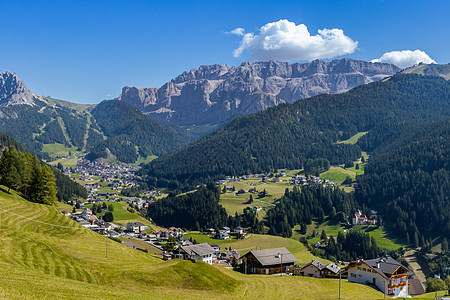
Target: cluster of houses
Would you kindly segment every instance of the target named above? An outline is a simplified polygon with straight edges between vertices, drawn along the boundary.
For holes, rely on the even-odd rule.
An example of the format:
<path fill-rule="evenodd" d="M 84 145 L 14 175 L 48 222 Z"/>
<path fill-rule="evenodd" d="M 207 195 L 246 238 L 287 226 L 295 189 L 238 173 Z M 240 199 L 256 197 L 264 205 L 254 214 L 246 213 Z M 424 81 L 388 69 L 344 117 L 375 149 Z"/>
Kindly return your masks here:
<path fill-rule="evenodd" d="M 155 200 L 151 200 L 138 198 L 133 198 L 135 199 L 127 199 L 126 202 L 127 203 L 131 206 L 136 206 L 140 209 L 147 209 L 150 204 L 155 202 Z"/>
<path fill-rule="evenodd" d="M 121 226 L 103 221 L 103 219 L 99 218 L 94 214 L 92 212 L 89 208 L 85 208 L 82 212 L 78 212 L 72 213 L 65 211 L 61 211 L 61 212 L 75 221 L 81 225 L 85 227 L 101 234 L 104 234 Z"/>
<path fill-rule="evenodd" d="M 376 225 L 377 221 L 377 219 L 376 218 L 372 219 L 368 219 L 366 215 L 362 214 L 363 213 L 359 210 L 357 210 L 357 211 L 352 218 L 352 224 L 355 225 Z"/>
<path fill-rule="evenodd" d="M 100 177 L 100 182 L 108 182 L 108 188 L 114 190 L 125 187 L 131 187 L 137 184 L 135 173 L 139 168 L 134 166 L 119 164 L 121 165 L 110 164 L 106 164 L 94 161 L 92 162 L 83 158 L 78 161 L 76 166 L 72 168 L 64 168 L 63 173 L 67 174 L 76 173 L 80 174 L 78 179 L 82 181 L 88 181 L 97 180 L 92 176 Z M 85 187 L 90 191 L 94 192 L 103 186 L 97 183 L 85 184 Z"/>
<path fill-rule="evenodd" d="M 211 245 L 205 242 L 200 244 L 187 243 L 179 245 L 172 253 L 165 253 L 164 256 L 165 259 L 178 259 L 204 262 L 210 264 L 225 264 L 227 265 L 232 264 L 233 260 L 238 260 L 240 256 L 239 252 L 236 250 L 231 250 L 221 251 L 220 246 L 216 245 Z"/>
<path fill-rule="evenodd" d="M 239 226 L 233 229 L 230 228 L 226 226 L 221 228 L 217 231 L 213 228 L 209 228 L 205 233 L 209 235 L 211 237 L 215 239 L 226 240 L 224 239 L 229 239 L 231 234 L 242 236 L 246 235 L 245 234 L 243 227 Z"/>
<path fill-rule="evenodd" d="M 309 178 L 303 175 L 296 175 L 291 177 L 290 183 L 298 186 L 305 185 L 324 184 L 330 186 L 334 186 L 334 182 L 333 182 L 329 180 L 323 180 L 319 177 L 315 176 L 309 176 Z"/>

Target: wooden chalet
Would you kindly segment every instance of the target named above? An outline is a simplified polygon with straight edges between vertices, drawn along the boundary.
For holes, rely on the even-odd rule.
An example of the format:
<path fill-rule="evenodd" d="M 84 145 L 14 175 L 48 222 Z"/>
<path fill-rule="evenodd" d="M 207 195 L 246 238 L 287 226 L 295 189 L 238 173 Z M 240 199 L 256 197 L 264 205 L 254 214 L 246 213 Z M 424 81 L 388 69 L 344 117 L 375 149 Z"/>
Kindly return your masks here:
<path fill-rule="evenodd" d="M 408 297 L 408 276 L 415 274 L 390 256 L 368 260 L 363 260 L 363 259 L 350 263 L 346 268 L 348 271 L 348 281 L 351 282 L 360 283 L 374 286 L 387 295 L 397 297 Z"/>
<path fill-rule="evenodd" d="M 264 274 L 268 275 L 273 274 L 287 272 L 291 270 L 291 266 L 298 260 L 284 247 L 282 248 L 269 249 L 261 250 L 257 250 L 251 251 L 244 255 L 242 258 L 243 269 L 245 273 L 252 274 Z"/>

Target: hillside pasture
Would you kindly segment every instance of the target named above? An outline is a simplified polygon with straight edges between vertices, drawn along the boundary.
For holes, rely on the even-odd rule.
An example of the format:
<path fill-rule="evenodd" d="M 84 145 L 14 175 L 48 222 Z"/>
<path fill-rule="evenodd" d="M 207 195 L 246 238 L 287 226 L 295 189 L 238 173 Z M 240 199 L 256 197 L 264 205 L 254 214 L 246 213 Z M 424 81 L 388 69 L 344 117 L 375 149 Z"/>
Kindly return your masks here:
<path fill-rule="evenodd" d="M 10 299 L 55 299 L 68 298 L 85 299 L 89 298 L 104 299 L 224 299 L 266 299 L 281 298 L 326 299 L 338 297 L 338 280 L 284 276 L 264 276 L 246 275 L 218 266 L 211 266 L 203 263 L 177 260 L 163 261 L 160 257 L 129 248 L 82 227 L 52 207 L 28 202 L 15 193 L 9 194 L 0 189 L 1 226 L 0 245 L 0 297 Z M 243 249 L 260 244 L 263 248 L 286 246 L 305 263 L 312 257 L 297 241 L 281 238 L 256 235 L 245 240 L 229 244 L 235 248 Z M 344 299 L 374 299 L 381 298 L 382 294 L 366 286 L 343 282 L 342 293 Z M 106 241 L 108 241 L 108 254 L 106 257 Z"/>

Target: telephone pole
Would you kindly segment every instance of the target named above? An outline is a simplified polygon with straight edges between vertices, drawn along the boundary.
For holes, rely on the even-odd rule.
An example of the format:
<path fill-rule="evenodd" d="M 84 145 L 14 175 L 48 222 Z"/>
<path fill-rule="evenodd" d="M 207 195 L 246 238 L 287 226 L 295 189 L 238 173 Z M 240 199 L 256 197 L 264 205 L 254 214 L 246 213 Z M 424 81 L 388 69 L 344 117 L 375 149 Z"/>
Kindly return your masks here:
<path fill-rule="evenodd" d="M 341 271 L 343 270 L 339 270 L 339 299 L 341 299 Z"/>

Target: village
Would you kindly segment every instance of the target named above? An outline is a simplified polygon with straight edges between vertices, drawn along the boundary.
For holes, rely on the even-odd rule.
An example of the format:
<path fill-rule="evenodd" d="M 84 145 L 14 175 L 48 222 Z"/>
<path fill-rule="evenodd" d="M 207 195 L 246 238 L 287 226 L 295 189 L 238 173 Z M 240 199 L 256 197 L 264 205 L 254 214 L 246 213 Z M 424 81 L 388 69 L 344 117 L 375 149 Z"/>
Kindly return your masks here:
<path fill-rule="evenodd" d="M 388 256 L 366 261 L 362 259 L 353 262 L 325 263 L 315 259 L 305 264 L 299 264 L 296 258 L 285 247 L 263 249 L 255 247 L 242 253 L 230 247 L 221 247 L 221 241 L 231 241 L 248 238 L 253 234 L 245 232 L 243 227 L 231 228 L 226 227 L 218 229 L 210 228 L 195 234 L 176 227 L 152 229 L 155 227 L 138 221 L 125 223 L 107 219 L 106 214 L 114 203 L 120 203 L 138 212 L 145 209 L 164 195 L 165 191 L 160 189 L 142 192 L 139 197 L 126 197 L 121 194 L 122 189 L 138 186 L 140 178 L 135 176 L 138 167 L 123 165 L 106 164 L 80 159 L 74 168 L 64 168 L 64 173 L 83 185 L 88 190 L 88 197 L 84 203 L 79 203 L 78 210 L 61 212 L 88 229 L 115 240 L 130 248 L 160 256 L 164 260 L 178 259 L 202 262 L 226 267 L 245 274 L 300 276 L 319 278 L 337 278 L 368 285 L 390 296 L 402 297 L 424 293 L 423 287 L 417 279 L 413 278 L 415 273 Z M 233 197 L 237 200 L 243 197 L 252 199 L 252 195 L 260 203 L 242 202 L 239 207 L 252 209 L 257 212 L 270 208 L 272 204 L 284 191 L 285 187 L 313 185 L 335 186 L 335 182 L 312 175 L 308 176 L 281 170 L 277 173 L 248 174 L 236 177 L 227 177 L 216 182 L 225 197 L 223 204 L 227 209 L 226 197 Z M 370 218 L 357 210 L 351 220 L 349 227 L 361 225 L 376 225 L 378 221 L 375 210 Z M 325 245 L 318 241 L 310 245 L 318 250 Z M 201 234 L 200 242 L 196 241 Z M 93 212 L 90 208 L 98 210 Z"/>

